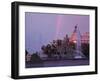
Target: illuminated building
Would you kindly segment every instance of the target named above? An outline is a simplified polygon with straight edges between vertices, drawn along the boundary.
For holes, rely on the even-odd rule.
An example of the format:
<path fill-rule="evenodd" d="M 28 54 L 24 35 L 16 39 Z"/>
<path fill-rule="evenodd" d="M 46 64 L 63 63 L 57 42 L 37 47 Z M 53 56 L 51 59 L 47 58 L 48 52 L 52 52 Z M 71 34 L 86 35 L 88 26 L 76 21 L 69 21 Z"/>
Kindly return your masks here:
<path fill-rule="evenodd" d="M 89 42 L 89 32 L 85 32 L 85 33 L 81 35 L 80 31 L 77 32 L 79 32 L 79 36 L 81 39 L 81 43 L 85 43 L 88 44 Z M 69 40 L 70 42 L 75 43 L 76 43 L 78 38 L 76 36 L 77 33 L 76 28 L 75 28 Z"/>

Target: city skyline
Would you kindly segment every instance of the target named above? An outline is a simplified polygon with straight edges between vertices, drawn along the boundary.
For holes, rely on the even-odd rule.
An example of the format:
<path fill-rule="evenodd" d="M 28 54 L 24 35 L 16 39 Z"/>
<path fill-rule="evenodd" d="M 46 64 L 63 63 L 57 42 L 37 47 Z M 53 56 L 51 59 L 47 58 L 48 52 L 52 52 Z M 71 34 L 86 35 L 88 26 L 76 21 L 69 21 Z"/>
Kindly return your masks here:
<path fill-rule="evenodd" d="M 87 15 L 82 15 L 66 14 L 67 15 L 61 14 L 55 14 L 41 13 L 43 14 L 39 13 L 34 13 L 26 12 L 25 15 L 25 49 L 31 54 L 36 51 L 39 51 L 42 45 L 43 45 L 47 44 L 53 40 L 58 39 L 62 39 L 67 33 L 69 37 L 70 37 L 73 31 L 76 24 L 78 25 L 76 26 L 78 26 L 81 33 L 82 35 L 85 32 L 89 32 L 89 16 Z"/>

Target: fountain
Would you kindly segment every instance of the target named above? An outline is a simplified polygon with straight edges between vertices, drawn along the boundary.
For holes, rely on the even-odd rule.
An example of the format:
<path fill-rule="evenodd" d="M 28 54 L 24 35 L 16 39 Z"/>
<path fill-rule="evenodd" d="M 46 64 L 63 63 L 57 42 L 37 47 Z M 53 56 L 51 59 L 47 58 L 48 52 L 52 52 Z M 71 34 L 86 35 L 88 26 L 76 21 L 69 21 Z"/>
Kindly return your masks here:
<path fill-rule="evenodd" d="M 82 53 L 81 48 L 81 35 L 79 30 L 77 26 L 76 24 L 75 29 L 74 31 L 76 40 L 74 41 L 75 45 L 75 49 L 73 55 L 74 59 L 80 59 L 85 58 L 85 55 Z"/>

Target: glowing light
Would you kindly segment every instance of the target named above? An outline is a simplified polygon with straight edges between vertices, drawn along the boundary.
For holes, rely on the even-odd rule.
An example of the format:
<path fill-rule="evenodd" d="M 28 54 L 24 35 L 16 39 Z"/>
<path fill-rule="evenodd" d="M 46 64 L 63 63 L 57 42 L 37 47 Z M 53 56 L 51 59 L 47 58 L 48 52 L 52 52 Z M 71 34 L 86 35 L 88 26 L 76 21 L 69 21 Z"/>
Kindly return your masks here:
<path fill-rule="evenodd" d="M 73 43 L 77 43 L 76 39 L 75 41 L 74 39 Z"/>

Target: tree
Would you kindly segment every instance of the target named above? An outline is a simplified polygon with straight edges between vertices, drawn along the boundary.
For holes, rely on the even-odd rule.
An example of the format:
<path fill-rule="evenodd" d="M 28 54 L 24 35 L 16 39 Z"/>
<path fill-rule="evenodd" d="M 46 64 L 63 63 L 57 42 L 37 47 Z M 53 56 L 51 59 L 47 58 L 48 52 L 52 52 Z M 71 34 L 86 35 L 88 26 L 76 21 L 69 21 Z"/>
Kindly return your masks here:
<path fill-rule="evenodd" d="M 29 51 L 25 50 L 25 60 L 27 63 L 27 58 L 28 52 Z"/>

